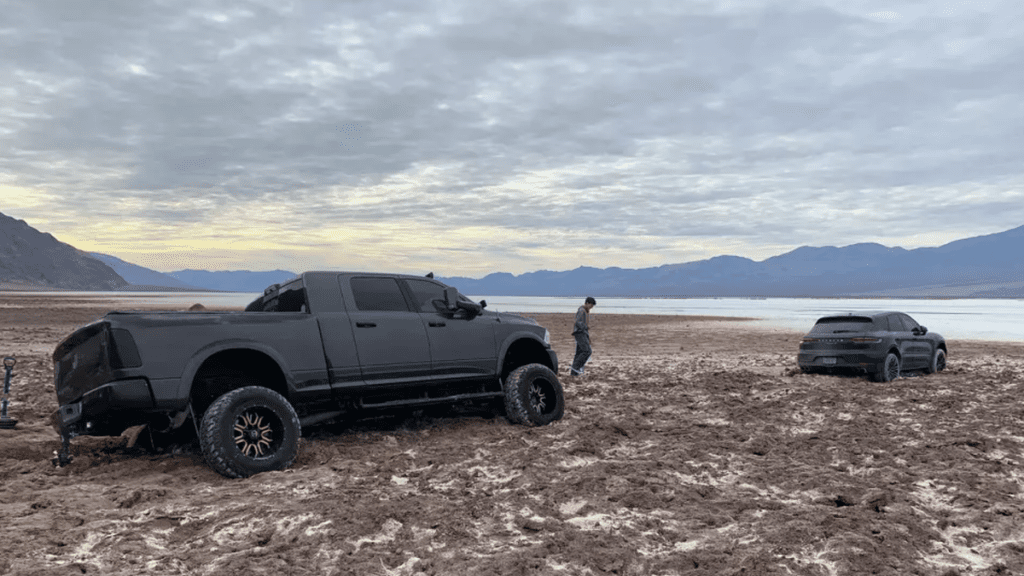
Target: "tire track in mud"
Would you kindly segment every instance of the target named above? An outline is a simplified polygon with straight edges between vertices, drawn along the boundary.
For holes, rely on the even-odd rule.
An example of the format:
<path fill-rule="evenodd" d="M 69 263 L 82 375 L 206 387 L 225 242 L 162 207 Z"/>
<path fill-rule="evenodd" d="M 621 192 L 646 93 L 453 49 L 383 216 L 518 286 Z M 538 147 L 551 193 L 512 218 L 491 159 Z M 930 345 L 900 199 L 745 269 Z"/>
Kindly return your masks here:
<path fill-rule="evenodd" d="M 855 378 L 804 375 L 795 370 L 795 338 L 701 322 L 603 317 L 596 322 L 595 357 L 584 380 L 565 380 L 567 414 L 562 421 L 540 428 L 518 427 L 481 410 L 429 411 L 307 430 L 294 468 L 241 480 L 226 480 L 205 467 L 196 450 L 154 456 L 126 446 L 126 438 L 75 440 L 76 462 L 58 470 L 47 461 L 58 440 L 42 420 L 52 405 L 52 375 L 45 354 L 27 355 L 16 406 L 25 414 L 16 435 L 0 436 L 0 514 L 8 525 L 0 573 L 23 574 L 377 574 L 381 575 L 516 574 L 989 574 L 1024 573 L 1024 499 L 1022 495 L 1024 354 L 994 354 L 977 347 L 960 354 L 954 344 L 947 372 L 882 384 Z M 551 330 L 561 359 L 571 354 L 571 340 L 556 327 L 572 318 L 557 316 Z M 610 351 L 599 348 L 614 333 L 627 334 Z"/>

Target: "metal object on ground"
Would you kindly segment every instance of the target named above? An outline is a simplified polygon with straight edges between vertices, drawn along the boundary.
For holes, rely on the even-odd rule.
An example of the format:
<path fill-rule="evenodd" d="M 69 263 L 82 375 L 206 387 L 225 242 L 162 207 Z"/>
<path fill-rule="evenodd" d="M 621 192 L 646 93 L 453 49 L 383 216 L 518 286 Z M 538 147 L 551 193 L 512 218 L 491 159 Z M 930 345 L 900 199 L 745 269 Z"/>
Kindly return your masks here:
<path fill-rule="evenodd" d="M 59 451 L 51 461 L 55 467 L 62 467 L 70 464 L 73 459 L 71 453 L 70 444 L 71 436 L 63 433 L 61 435 L 62 444 Z"/>
<path fill-rule="evenodd" d="M 9 417 L 8 412 L 10 385 L 13 367 L 16 363 L 16 358 L 8 356 L 3 359 L 3 365 L 6 371 L 4 385 L 2 401 L 0 401 L 0 429 L 12 429 L 17 425 L 17 420 Z"/>

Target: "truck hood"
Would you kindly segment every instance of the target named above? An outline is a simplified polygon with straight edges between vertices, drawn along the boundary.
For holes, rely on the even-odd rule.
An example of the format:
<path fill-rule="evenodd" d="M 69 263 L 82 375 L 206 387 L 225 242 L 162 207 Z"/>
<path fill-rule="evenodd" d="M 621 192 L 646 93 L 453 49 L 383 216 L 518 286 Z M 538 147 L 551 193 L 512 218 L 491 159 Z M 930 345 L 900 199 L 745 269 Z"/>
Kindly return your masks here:
<path fill-rule="evenodd" d="M 505 323 L 540 326 L 539 322 L 532 318 L 516 314 L 509 313 L 497 312 L 496 314 L 501 321 Z"/>

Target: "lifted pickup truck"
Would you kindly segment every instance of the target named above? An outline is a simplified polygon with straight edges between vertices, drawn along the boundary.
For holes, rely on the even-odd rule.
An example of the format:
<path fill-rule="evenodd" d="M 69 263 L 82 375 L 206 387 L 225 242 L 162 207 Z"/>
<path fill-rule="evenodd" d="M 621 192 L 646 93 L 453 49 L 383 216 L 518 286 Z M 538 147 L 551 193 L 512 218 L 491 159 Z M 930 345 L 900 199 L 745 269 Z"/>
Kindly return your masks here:
<path fill-rule="evenodd" d="M 78 435 L 117 436 L 131 426 L 146 425 L 158 434 L 194 429 L 206 460 L 213 469 L 230 478 L 289 467 L 296 457 L 302 427 L 371 410 L 479 400 L 498 400 L 510 422 L 542 426 L 563 417 L 564 399 L 548 331 L 529 318 L 485 310 L 486 302 L 474 302 L 429 276 L 335 272 L 307 272 L 283 284 L 271 286 L 242 312 L 112 312 L 69 335 L 53 352 L 55 386 L 59 406 L 52 421 L 64 440 L 58 463 L 70 463 L 69 440 Z"/>

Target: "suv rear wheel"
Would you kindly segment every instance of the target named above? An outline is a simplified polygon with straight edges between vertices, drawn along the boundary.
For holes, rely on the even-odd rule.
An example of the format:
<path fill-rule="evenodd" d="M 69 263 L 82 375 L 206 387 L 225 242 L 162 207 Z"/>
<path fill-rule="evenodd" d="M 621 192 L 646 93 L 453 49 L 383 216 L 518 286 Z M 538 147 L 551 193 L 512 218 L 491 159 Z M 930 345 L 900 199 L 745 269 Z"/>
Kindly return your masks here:
<path fill-rule="evenodd" d="M 249 386 L 227 392 L 215 400 L 203 416 L 198 436 L 204 457 L 209 465 L 220 474 L 232 478 L 247 477 L 261 472 L 284 469 L 291 465 L 296 457 L 301 429 L 297 414 L 287 400 L 275 391 L 259 386 Z"/>
<path fill-rule="evenodd" d="M 876 375 L 876 381 L 881 382 L 890 382 L 895 380 L 899 377 L 901 370 L 899 357 L 895 354 L 891 352 L 887 354 L 881 369 Z"/>
<path fill-rule="evenodd" d="M 506 414 L 510 421 L 517 424 L 545 425 L 562 418 L 564 414 L 564 396 L 562 387 L 555 374 L 547 367 L 541 364 L 528 364 L 512 371 L 504 381 L 503 386 Z"/>

